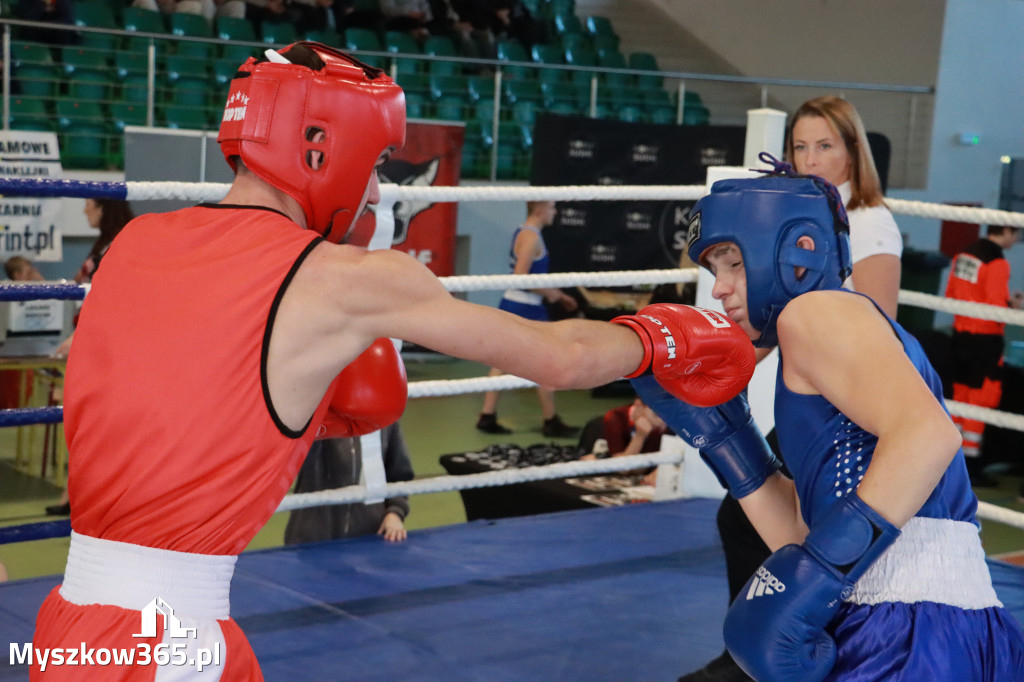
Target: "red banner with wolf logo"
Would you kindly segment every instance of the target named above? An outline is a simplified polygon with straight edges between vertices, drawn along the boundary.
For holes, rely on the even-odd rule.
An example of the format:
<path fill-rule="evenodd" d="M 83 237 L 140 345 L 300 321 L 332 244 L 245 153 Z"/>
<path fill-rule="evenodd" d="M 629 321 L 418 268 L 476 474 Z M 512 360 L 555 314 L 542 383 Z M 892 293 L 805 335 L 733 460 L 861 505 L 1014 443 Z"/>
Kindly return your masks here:
<path fill-rule="evenodd" d="M 380 181 L 406 186 L 457 186 L 460 180 L 461 154 L 464 138 L 464 125 L 412 121 L 408 123 L 405 146 L 379 169 Z M 395 206 L 395 230 L 392 248 L 408 253 L 423 263 L 437 276 L 450 276 L 454 274 L 455 240 L 457 225 L 457 204 L 452 202 L 434 203 L 423 201 L 400 201 Z M 374 221 L 374 216 L 368 212 L 359 221 Z M 360 224 L 359 228 L 369 228 L 369 224 Z"/>

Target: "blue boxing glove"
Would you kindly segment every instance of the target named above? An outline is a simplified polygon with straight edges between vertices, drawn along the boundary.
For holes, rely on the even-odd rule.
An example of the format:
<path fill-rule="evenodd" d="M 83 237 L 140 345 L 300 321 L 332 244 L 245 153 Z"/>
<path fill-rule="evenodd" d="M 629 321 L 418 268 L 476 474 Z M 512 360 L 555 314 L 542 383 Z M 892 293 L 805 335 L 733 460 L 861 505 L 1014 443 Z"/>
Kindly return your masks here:
<path fill-rule="evenodd" d="M 735 660 L 752 678 L 777 682 L 817 682 L 831 673 L 836 657 L 835 644 L 826 629 L 844 599 L 849 597 L 857 580 L 898 537 L 901 532 L 852 492 L 829 509 L 811 531 L 802 545 L 788 545 L 771 555 L 751 578 L 730 607 L 724 625 L 725 643 Z"/>
<path fill-rule="evenodd" d="M 702 458 L 716 475 L 721 484 L 737 499 L 744 497 L 758 489 L 781 465 L 754 422 L 744 392 L 716 407 L 695 407 L 670 395 L 651 375 L 630 380 L 641 400 L 657 413 L 675 433 L 700 452 Z"/>

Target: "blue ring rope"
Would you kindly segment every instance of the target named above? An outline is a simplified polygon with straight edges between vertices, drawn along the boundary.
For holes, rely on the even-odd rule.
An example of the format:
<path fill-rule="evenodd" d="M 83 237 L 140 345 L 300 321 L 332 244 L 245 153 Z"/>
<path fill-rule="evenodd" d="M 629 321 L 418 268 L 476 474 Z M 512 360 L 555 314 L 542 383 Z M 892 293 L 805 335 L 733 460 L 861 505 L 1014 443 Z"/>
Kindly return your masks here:
<path fill-rule="evenodd" d="M 56 179 L 40 179 L 0 178 L 0 194 L 7 196 L 100 198 L 119 199 L 127 199 L 127 183 L 121 182 L 68 180 Z"/>
<path fill-rule="evenodd" d="M 35 408 L 16 408 L 0 410 L 0 427 L 13 427 L 37 424 L 55 424 L 63 422 L 63 406 L 50 406 Z"/>
<path fill-rule="evenodd" d="M 24 301 L 49 299 L 54 300 L 81 300 L 85 298 L 87 287 L 72 282 L 64 283 L 35 284 L 5 282 L 0 284 L 0 301 Z"/>
<path fill-rule="evenodd" d="M 70 536 L 71 524 L 69 518 L 65 520 L 41 522 L 0 528 L 0 545 L 45 539 Z"/>

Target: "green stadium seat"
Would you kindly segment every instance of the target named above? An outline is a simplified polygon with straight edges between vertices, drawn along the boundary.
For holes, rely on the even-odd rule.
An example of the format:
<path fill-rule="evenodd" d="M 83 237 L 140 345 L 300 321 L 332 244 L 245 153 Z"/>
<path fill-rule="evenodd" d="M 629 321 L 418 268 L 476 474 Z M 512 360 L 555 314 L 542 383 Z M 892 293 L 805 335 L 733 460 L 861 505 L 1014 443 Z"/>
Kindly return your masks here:
<path fill-rule="evenodd" d="M 285 22 L 276 22 L 264 21 L 261 25 L 261 38 L 264 43 L 276 45 L 286 45 L 294 43 L 299 39 L 297 31 L 294 24 Z"/>
<path fill-rule="evenodd" d="M 345 33 L 345 48 L 358 53 L 363 51 L 384 52 L 384 47 L 377 33 L 373 30 L 360 28 L 348 28 Z M 368 64 L 380 68 L 386 68 L 385 58 L 364 54 L 357 54 L 358 58 Z"/>
<path fill-rule="evenodd" d="M 513 62 L 528 63 L 532 61 L 531 57 L 517 40 L 503 40 L 498 42 L 496 49 L 497 60 Z M 507 78 L 512 79 L 532 79 L 534 74 L 534 70 L 527 66 L 512 66 L 502 66 L 503 75 Z"/>
<path fill-rule="evenodd" d="M 165 69 L 166 81 L 171 84 L 177 83 L 184 79 L 206 80 L 209 75 L 208 67 L 210 62 L 185 55 L 174 55 L 166 57 L 165 64 Z"/>
<path fill-rule="evenodd" d="M 344 43 L 343 37 L 334 29 L 325 27 L 326 28 L 313 29 L 306 31 L 304 38 L 308 41 L 317 42 L 336 48 L 342 47 Z"/>
<path fill-rule="evenodd" d="M 597 50 L 598 61 L 598 65 L 606 68 L 625 69 L 629 68 L 625 56 L 616 50 Z M 605 73 L 601 75 L 601 82 L 602 86 L 621 88 L 631 86 L 633 82 L 633 76 L 629 74 Z"/>
<path fill-rule="evenodd" d="M 631 122 L 646 122 L 648 119 L 641 107 L 629 105 L 618 109 L 618 119 L 622 121 Z"/>
<path fill-rule="evenodd" d="M 591 43 L 594 49 L 599 52 L 603 50 L 619 50 L 619 38 L 616 36 L 591 36 Z"/>
<path fill-rule="evenodd" d="M 169 105 L 163 109 L 162 116 L 164 124 L 169 128 L 180 129 L 193 129 L 202 130 L 211 129 L 212 127 L 204 110 L 189 106 L 185 106 Z"/>
<path fill-rule="evenodd" d="M 566 64 L 582 67 L 593 67 L 598 65 L 597 53 L 587 47 L 575 50 L 566 50 L 565 55 Z M 589 89 L 594 72 L 590 71 L 574 71 L 569 72 L 569 80 L 576 85 L 584 85 Z"/>
<path fill-rule="evenodd" d="M 147 121 L 147 111 L 146 106 L 128 102 L 113 102 L 110 107 L 110 119 L 116 134 L 123 134 L 125 126 L 145 126 Z"/>
<path fill-rule="evenodd" d="M 650 122 L 658 124 L 675 124 L 677 113 L 675 107 L 655 107 L 650 110 Z"/>
<path fill-rule="evenodd" d="M 158 34 L 167 34 L 167 29 L 164 23 L 163 15 L 159 12 L 135 7 L 126 7 L 123 11 L 122 24 L 125 31 Z M 150 37 L 129 37 L 127 41 L 127 48 L 135 50 L 147 50 L 150 42 Z M 156 40 L 155 43 L 158 54 L 162 55 L 168 51 L 168 41 Z"/>
<path fill-rule="evenodd" d="M 708 108 L 702 105 L 690 107 L 688 106 L 684 107 L 683 118 L 683 125 L 707 125 L 710 121 L 710 112 Z"/>
<path fill-rule="evenodd" d="M 430 108 L 428 99 L 422 95 L 414 92 L 406 92 L 405 100 L 406 104 L 406 115 L 407 119 L 420 119 L 429 118 Z"/>
<path fill-rule="evenodd" d="M 56 97 L 62 80 L 61 71 L 53 59 L 49 46 L 43 44 L 17 41 L 12 41 L 11 45 L 12 65 L 13 69 L 12 74 L 20 88 L 20 94 L 29 97 Z"/>
<path fill-rule="evenodd" d="M 418 43 L 410 34 L 399 31 L 386 31 L 384 38 L 384 47 L 387 52 L 398 54 L 422 54 Z M 397 57 L 391 58 L 398 72 L 417 73 L 424 69 L 425 62 L 414 58 Z"/>
<path fill-rule="evenodd" d="M 421 95 L 429 98 L 431 90 L 429 76 L 420 72 L 399 70 L 396 74 L 396 83 L 400 86 L 407 95 L 413 93 Z"/>
<path fill-rule="evenodd" d="M 546 45 L 534 44 L 531 49 L 532 60 L 537 64 L 552 65 L 559 65 L 564 64 L 564 57 L 562 51 L 557 47 L 553 45 Z M 557 69 L 540 69 L 537 74 L 538 80 L 542 83 L 562 83 L 565 79 L 565 75 L 563 70 Z"/>
<path fill-rule="evenodd" d="M 216 37 L 222 40 L 230 41 L 253 42 L 257 41 L 256 33 L 251 22 L 243 18 L 223 16 L 216 18 L 215 25 L 215 29 Z M 249 47 L 250 53 L 254 49 Z"/>
<path fill-rule="evenodd" d="M 126 102 L 140 104 L 146 103 L 149 95 L 148 91 L 149 87 L 147 74 L 131 73 L 119 79 L 121 84 L 121 99 Z"/>
<path fill-rule="evenodd" d="M 452 40 L 446 36 L 429 36 L 423 46 L 423 54 L 432 56 L 456 58 L 459 56 Z M 458 61 L 440 60 L 425 60 L 425 69 L 432 75 L 455 75 L 461 73 L 461 65 Z"/>
<path fill-rule="evenodd" d="M 437 119 L 453 121 L 464 121 L 466 102 L 462 96 L 456 95 L 445 95 L 436 100 L 434 107 L 434 114 Z"/>
<path fill-rule="evenodd" d="M 254 46 L 234 43 L 227 43 L 222 45 L 220 55 L 220 59 L 235 63 L 236 67 L 241 65 L 251 56 L 256 56 L 260 49 Z"/>
<path fill-rule="evenodd" d="M 523 101 L 538 103 L 543 100 L 543 93 L 541 89 L 540 84 L 533 81 L 503 81 L 504 101 L 510 105 L 514 105 Z"/>
<path fill-rule="evenodd" d="M 38 98 L 16 96 L 10 99 L 10 115 L 9 122 L 10 128 L 18 130 L 28 130 L 50 132 L 55 132 L 56 128 L 53 118 L 48 111 L 45 101 Z"/>
<path fill-rule="evenodd" d="M 164 91 L 165 93 L 164 101 L 170 105 L 178 107 L 191 107 L 205 110 L 209 103 L 211 96 L 207 83 L 207 78 L 199 79 L 191 77 L 180 77 L 174 81 L 168 82 Z"/>
<path fill-rule="evenodd" d="M 656 71 L 660 70 L 656 59 L 653 54 L 644 52 L 634 52 L 629 55 L 628 61 L 630 68 L 639 70 Z M 655 74 L 645 74 L 643 75 L 638 75 L 636 82 L 638 86 L 654 88 L 659 88 L 663 86 L 663 77 Z"/>
<path fill-rule="evenodd" d="M 149 66 L 148 55 L 145 51 L 141 51 L 121 50 L 114 53 L 114 64 L 115 72 L 118 78 L 122 79 L 131 74 L 146 74 Z"/>
<path fill-rule="evenodd" d="M 513 121 L 518 124 L 532 128 L 536 121 L 537 113 L 543 109 L 543 103 L 529 100 L 521 100 L 512 105 L 512 111 Z"/>
<path fill-rule="evenodd" d="M 216 88 L 226 91 L 226 89 L 238 70 L 240 63 L 223 59 L 213 61 L 211 67 L 213 78 Z"/>
<path fill-rule="evenodd" d="M 109 70 L 109 64 L 106 52 L 95 48 L 74 46 L 67 46 L 61 49 L 61 61 L 63 65 L 65 76 L 70 79 L 75 78 L 77 73 L 84 71 L 90 71 L 103 72 Z"/>
<path fill-rule="evenodd" d="M 564 51 L 586 49 L 593 49 L 591 39 L 587 36 L 581 33 L 564 33 L 559 38 L 559 42 Z"/>
<path fill-rule="evenodd" d="M 449 74 L 435 74 L 431 73 L 428 77 L 428 81 L 431 98 L 435 100 L 447 95 L 456 95 L 460 97 L 467 92 L 467 77 L 459 75 Z"/>
<path fill-rule="evenodd" d="M 114 81 L 110 80 L 109 71 L 96 71 L 79 69 L 68 83 L 68 96 L 75 99 L 96 101 L 106 104 L 111 98 L 111 94 L 115 85 Z"/>
<path fill-rule="evenodd" d="M 209 21 L 201 15 L 181 12 L 174 12 L 169 15 L 169 24 L 172 35 L 211 38 L 214 36 L 213 28 Z"/>
<path fill-rule="evenodd" d="M 653 107 L 658 106 L 672 105 L 672 97 L 666 90 L 659 88 L 654 89 L 646 89 L 642 90 L 643 98 L 645 105 Z"/>
<path fill-rule="evenodd" d="M 552 22 L 556 33 L 560 36 L 569 33 L 584 34 L 584 29 L 583 24 L 573 12 L 559 11 L 553 13 Z"/>
<path fill-rule="evenodd" d="M 61 150 L 61 158 L 64 166 L 70 168 L 102 168 L 108 164 L 110 140 L 106 117 L 98 103 L 65 98 L 57 101 L 56 114 Z"/>
<path fill-rule="evenodd" d="M 101 0 L 78 0 L 72 4 L 75 25 L 81 27 L 115 30 L 119 28 L 109 6 Z M 119 36 L 92 32 L 81 32 L 80 37 L 80 46 L 108 50 L 113 50 L 119 47 L 121 40 Z"/>
<path fill-rule="evenodd" d="M 482 101 L 493 102 L 495 91 L 495 84 L 494 79 L 488 76 L 472 76 L 467 79 L 467 92 L 469 97 L 472 102 L 477 102 Z"/>
<path fill-rule="evenodd" d="M 591 15 L 586 18 L 585 23 L 586 29 L 589 34 L 594 37 L 601 36 L 615 36 L 617 35 L 612 25 L 611 20 L 604 16 Z"/>
<path fill-rule="evenodd" d="M 187 13 L 175 12 L 170 15 L 169 20 L 172 35 L 185 37 L 209 39 L 214 37 L 212 26 L 203 16 Z M 216 52 L 216 45 L 211 42 L 205 42 L 198 40 L 180 40 L 175 42 L 175 50 L 177 55 L 190 56 L 209 60 Z"/>

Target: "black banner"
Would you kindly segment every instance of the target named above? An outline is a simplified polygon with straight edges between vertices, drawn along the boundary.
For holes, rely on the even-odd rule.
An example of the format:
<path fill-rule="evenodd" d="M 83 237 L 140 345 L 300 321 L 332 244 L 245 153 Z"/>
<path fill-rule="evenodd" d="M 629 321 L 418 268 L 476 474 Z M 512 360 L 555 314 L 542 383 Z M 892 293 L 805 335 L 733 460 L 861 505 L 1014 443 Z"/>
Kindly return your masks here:
<path fill-rule="evenodd" d="M 628 185 L 705 184 L 708 166 L 742 166 L 746 131 L 741 126 L 685 126 L 635 123 L 544 114 L 538 118 L 535 128 L 531 179 L 532 185 Z M 551 272 L 635 270 L 677 267 L 685 240 L 685 227 L 693 201 L 597 201 L 589 202 L 559 202 L 555 223 L 544 230 L 544 238 L 551 255 Z"/>

